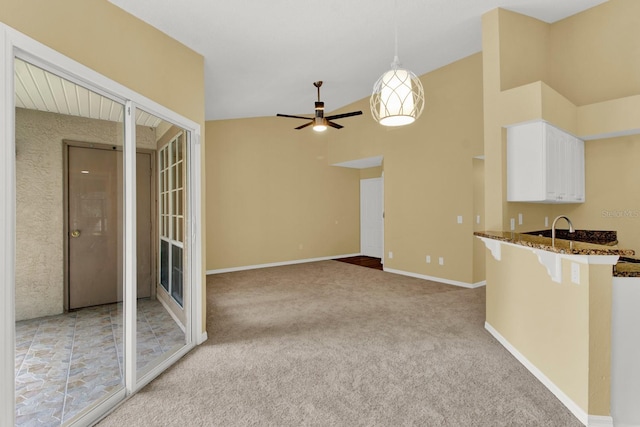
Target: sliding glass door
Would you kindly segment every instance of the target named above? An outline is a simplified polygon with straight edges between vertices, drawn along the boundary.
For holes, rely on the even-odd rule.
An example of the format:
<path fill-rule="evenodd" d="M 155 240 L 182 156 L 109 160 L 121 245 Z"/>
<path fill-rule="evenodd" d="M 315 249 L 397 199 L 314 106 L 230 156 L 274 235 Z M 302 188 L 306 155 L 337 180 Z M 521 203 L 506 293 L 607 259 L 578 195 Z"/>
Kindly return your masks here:
<path fill-rule="evenodd" d="M 188 163 L 185 157 L 187 131 L 141 109 L 136 109 L 137 121 L 148 125 L 136 127 L 136 139 L 138 150 L 152 150 L 153 157 L 146 155 L 144 166 L 137 169 L 137 188 L 140 189 L 143 182 L 152 190 L 151 199 L 137 195 L 138 237 L 137 248 L 138 290 L 142 280 L 145 284 L 145 289 L 149 289 L 149 295 L 142 296 L 139 291 L 137 300 L 136 355 L 137 378 L 142 378 L 158 365 L 184 346 L 188 341 L 186 333 L 188 324 L 190 300 L 186 297 L 184 264 L 186 265 L 185 237 L 187 224 L 185 219 L 188 208 L 185 188 Z M 152 231 L 152 250 L 141 244 L 141 239 L 149 235 L 142 230 L 141 224 L 148 225 Z M 147 276 L 141 277 L 142 269 Z"/>
<path fill-rule="evenodd" d="M 0 23 L 0 218 L 0 338 L 3 344 L 0 354 L 0 425 L 47 425 L 90 425 L 130 394 L 140 389 L 202 340 L 202 273 L 200 236 L 194 232 L 200 220 L 199 125 L 94 72 Z"/>

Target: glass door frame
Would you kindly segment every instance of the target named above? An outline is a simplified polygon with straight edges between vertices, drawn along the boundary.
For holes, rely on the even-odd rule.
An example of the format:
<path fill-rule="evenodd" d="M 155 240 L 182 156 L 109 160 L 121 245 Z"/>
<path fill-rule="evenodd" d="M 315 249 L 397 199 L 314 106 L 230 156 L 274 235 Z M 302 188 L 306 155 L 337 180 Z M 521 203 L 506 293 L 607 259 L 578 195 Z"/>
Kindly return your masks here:
<path fill-rule="evenodd" d="M 125 181 L 124 196 L 125 201 L 124 268 L 125 289 L 124 293 L 125 333 L 125 388 L 115 394 L 69 425 L 87 425 L 99 419 L 127 396 L 137 391 L 169 367 L 196 345 L 207 339 L 202 320 L 203 276 L 201 221 L 201 168 L 200 125 L 100 74 L 0 22 L 0 339 L 3 345 L 0 351 L 0 425 L 14 425 L 15 419 L 15 245 L 16 186 L 15 177 L 15 113 L 14 58 L 20 58 L 113 100 L 125 105 L 124 177 Z M 189 295 L 185 346 L 141 377 L 136 377 L 136 214 L 135 210 L 136 168 L 135 111 L 139 108 L 184 129 L 187 135 L 188 165 L 188 201 L 185 233 L 186 241 L 185 287 L 189 287 Z"/>

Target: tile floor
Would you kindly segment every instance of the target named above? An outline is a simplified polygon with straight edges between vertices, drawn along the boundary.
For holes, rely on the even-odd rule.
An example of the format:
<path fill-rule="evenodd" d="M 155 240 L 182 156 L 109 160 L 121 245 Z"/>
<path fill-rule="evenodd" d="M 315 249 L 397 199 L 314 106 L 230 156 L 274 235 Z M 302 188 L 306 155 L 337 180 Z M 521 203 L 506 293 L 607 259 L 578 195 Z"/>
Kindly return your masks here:
<path fill-rule="evenodd" d="M 22 427 L 60 426 L 93 403 L 98 401 L 123 386 L 123 320 L 121 303 L 82 309 L 60 315 L 16 322 L 16 348 L 15 361 L 16 383 L 16 425 Z M 143 370 L 165 353 L 181 347 L 186 343 L 184 333 L 157 300 L 138 300 L 137 339 L 137 369 Z"/>

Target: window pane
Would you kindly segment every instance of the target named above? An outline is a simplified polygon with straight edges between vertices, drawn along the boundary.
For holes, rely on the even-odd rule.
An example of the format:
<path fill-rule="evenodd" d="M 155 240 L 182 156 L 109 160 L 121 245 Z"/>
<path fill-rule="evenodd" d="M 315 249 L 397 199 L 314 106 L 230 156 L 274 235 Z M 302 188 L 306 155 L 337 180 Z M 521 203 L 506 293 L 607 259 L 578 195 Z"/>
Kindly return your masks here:
<path fill-rule="evenodd" d="M 183 209 L 183 204 L 184 206 L 183 199 L 183 190 L 181 189 L 177 191 L 177 209 L 176 214 L 181 216 L 184 214 Z"/>
<path fill-rule="evenodd" d="M 160 249 L 160 283 L 165 290 L 169 291 L 169 244 L 166 240 L 161 240 Z"/>
<path fill-rule="evenodd" d="M 182 248 L 172 245 L 172 288 L 171 295 L 180 306 L 183 306 L 183 277 L 182 264 L 183 266 L 182 257 Z"/>
<path fill-rule="evenodd" d="M 182 161 L 183 159 L 183 151 L 184 139 L 184 134 L 178 139 L 177 144 L 177 152 L 176 161 Z"/>

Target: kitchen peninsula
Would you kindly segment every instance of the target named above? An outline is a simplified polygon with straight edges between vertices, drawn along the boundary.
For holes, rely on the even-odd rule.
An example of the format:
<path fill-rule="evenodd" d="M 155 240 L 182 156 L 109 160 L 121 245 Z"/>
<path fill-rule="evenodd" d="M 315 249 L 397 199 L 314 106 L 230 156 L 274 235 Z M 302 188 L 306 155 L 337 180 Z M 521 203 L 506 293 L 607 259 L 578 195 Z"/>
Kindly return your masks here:
<path fill-rule="evenodd" d="M 486 319 L 485 328 L 558 397 L 577 418 L 586 425 L 612 426 L 611 395 L 612 296 L 614 268 L 620 257 L 633 257 L 634 250 L 618 248 L 616 238 L 599 231 L 585 237 L 586 242 L 558 239 L 552 245 L 552 239 L 543 235 L 507 232 L 480 231 L 473 234 L 483 241 L 488 249 L 486 257 Z M 623 270 L 628 278 L 635 268 Z"/>

